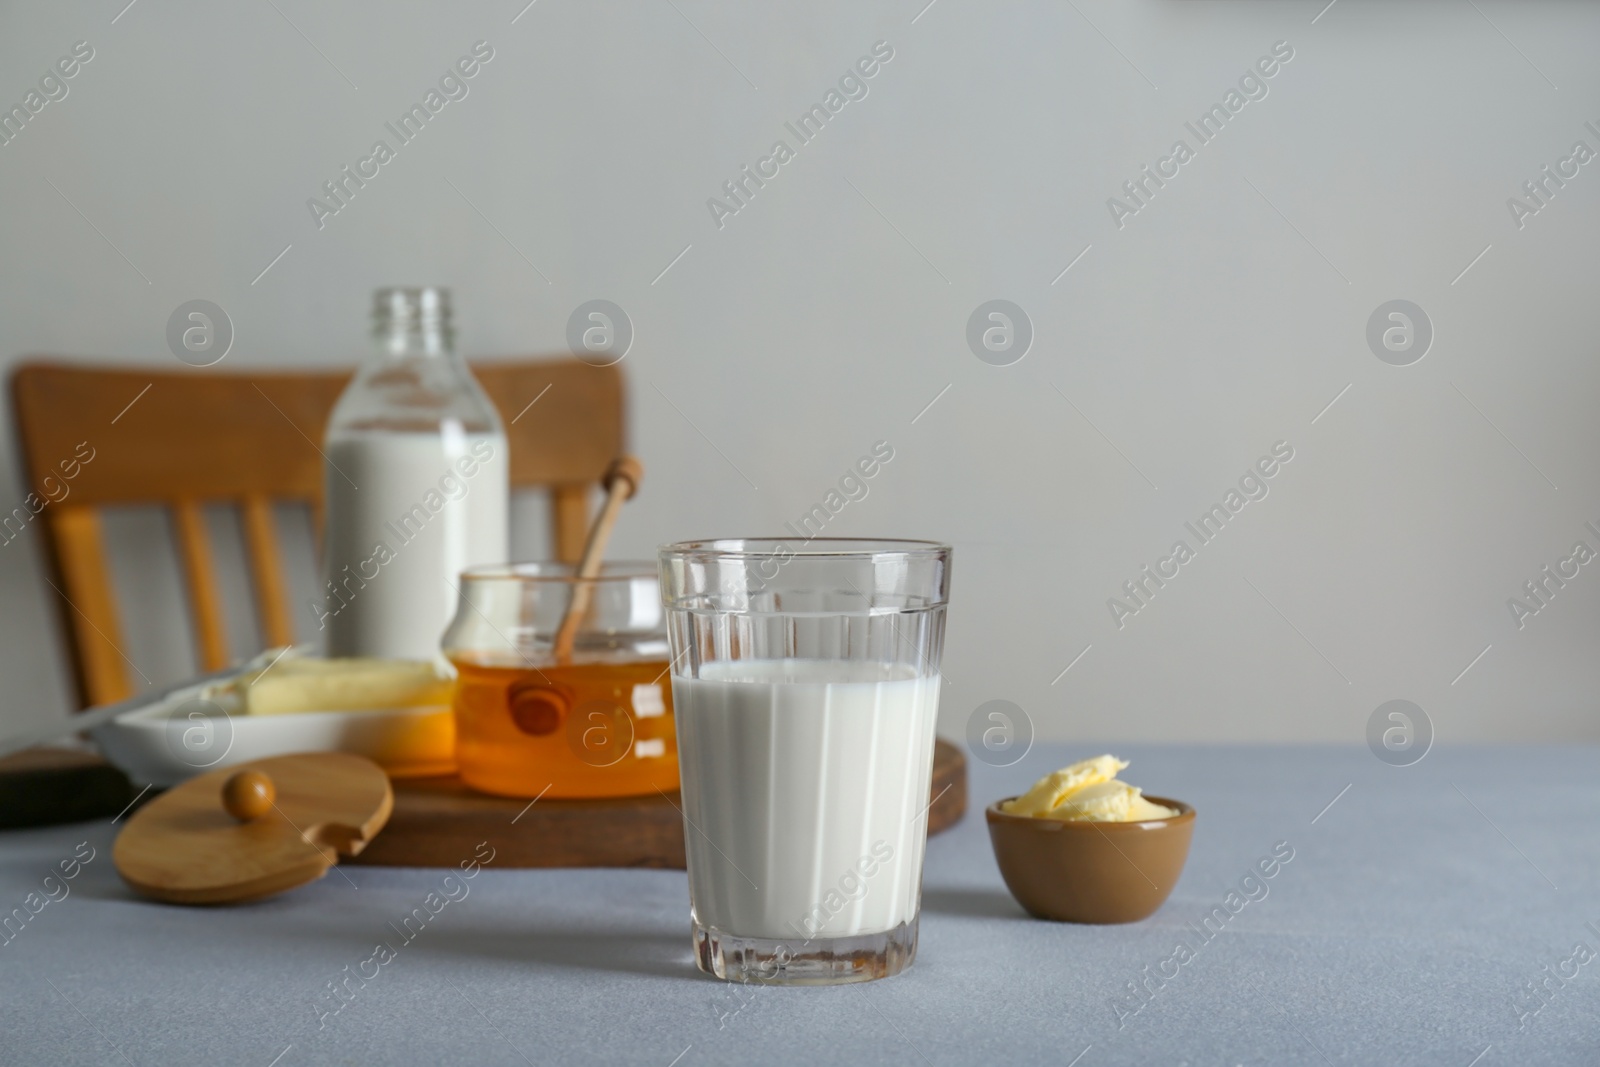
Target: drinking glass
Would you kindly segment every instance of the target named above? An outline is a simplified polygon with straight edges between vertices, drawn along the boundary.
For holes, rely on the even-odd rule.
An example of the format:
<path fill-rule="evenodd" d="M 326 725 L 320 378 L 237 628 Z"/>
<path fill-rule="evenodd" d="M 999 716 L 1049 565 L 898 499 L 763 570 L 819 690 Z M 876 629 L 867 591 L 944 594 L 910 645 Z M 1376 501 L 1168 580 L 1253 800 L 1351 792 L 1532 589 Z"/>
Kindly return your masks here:
<path fill-rule="evenodd" d="M 595 578 L 579 578 L 570 564 L 520 563 L 471 568 L 460 575 L 458 611 L 442 639 L 442 651 L 458 672 L 454 693 L 459 775 L 471 787 L 498 795 L 561 798 L 654 795 L 678 788 L 677 746 L 667 674 L 667 647 L 656 567 L 649 563 L 605 563 Z M 581 615 L 569 655 L 558 653 L 556 635 L 575 596 Z"/>
<path fill-rule="evenodd" d="M 671 656 L 694 944 L 699 969 L 735 981 L 829 984 L 870 980 L 900 973 L 915 957 L 951 549 L 934 541 L 818 539 L 716 539 L 663 546 L 659 555 Z"/>

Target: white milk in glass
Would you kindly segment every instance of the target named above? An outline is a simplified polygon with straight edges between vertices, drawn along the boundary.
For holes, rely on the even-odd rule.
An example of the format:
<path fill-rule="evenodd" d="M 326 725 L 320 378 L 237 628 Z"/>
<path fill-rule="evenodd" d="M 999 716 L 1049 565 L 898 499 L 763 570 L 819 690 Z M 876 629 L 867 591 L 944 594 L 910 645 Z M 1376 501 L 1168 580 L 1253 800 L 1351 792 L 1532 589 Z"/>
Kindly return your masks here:
<path fill-rule="evenodd" d="M 331 436 L 326 444 L 326 578 L 324 605 L 328 655 L 432 659 L 456 606 L 456 576 L 467 567 L 507 559 L 508 451 L 503 434 L 466 433 L 448 424 L 437 432 L 363 431 Z"/>
<path fill-rule="evenodd" d="M 689 848 L 689 876 L 696 917 L 701 924 L 742 936 L 795 942 L 886 932 L 914 918 L 918 907 L 940 677 L 918 677 L 911 666 L 873 662 L 781 659 L 705 663 L 698 678 L 673 677 L 673 688 L 685 814 L 697 833 L 716 847 Z"/>

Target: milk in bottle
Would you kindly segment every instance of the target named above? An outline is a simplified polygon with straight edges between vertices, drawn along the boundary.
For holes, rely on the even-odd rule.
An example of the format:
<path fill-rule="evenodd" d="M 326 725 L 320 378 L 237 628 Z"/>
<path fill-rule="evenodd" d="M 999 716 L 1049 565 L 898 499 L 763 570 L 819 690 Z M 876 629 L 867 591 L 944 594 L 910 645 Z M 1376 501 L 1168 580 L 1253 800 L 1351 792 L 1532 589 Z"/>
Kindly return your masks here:
<path fill-rule="evenodd" d="M 329 655 L 433 660 L 456 603 L 457 575 L 467 567 L 507 559 L 509 454 L 500 416 L 453 348 L 448 291 L 439 288 L 379 290 L 374 305 L 374 348 L 334 407 L 324 440 L 325 472 L 324 590 L 317 611 Z"/>

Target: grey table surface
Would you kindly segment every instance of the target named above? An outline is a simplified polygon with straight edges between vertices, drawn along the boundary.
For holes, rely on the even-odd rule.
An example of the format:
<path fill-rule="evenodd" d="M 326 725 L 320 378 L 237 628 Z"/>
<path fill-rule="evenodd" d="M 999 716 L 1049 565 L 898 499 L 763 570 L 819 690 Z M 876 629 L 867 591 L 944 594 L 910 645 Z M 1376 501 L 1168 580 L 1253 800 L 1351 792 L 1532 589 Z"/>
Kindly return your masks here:
<path fill-rule="evenodd" d="M 658 1067 L 761 1062 L 924 1064 L 1442 1064 L 1600 1064 L 1600 930 L 1600 749 L 1589 747 L 1436 748 L 1412 767 L 1385 766 L 1365 748 L 1110 746 L 1134 764 L 1123 777 L 1154 792 L 1190 801 L 1199 812 L 1190 860 L 1175 893 L 1151 920 L 1112 928 L 1031 921 L 1005 892 L 989 847 L 981 806 L 1098 747 L 1041 745 L 1012 768 L 973 765 L 967 818 L 928 844 L 919 959 L 905 975 L 868 985 L 826 988 L 733 987 L 697 973 L 688 947 L 686 878 L 680 871 L 483 869 L 408 943 L 388 927 L 440 889 L 444 870 L 341 867 L 311 886 L 253 905 L 216 910 L 144 903 L 123 886 L 112 867 L 110 822 L 0 834 L 0 909 L 19 908 L 74 851 L 94 855 L 0 950 L 0 1064 L 637 1064 Z M 1281 841 L 1294 855 L 1207 944 L 1190 932 Z M 357 968 L 384 938 L 400 947 L 336 1014 L 325 988 Z M 1186 935 L 1195 953 L 1185 964 L 1163 964 Z"/>

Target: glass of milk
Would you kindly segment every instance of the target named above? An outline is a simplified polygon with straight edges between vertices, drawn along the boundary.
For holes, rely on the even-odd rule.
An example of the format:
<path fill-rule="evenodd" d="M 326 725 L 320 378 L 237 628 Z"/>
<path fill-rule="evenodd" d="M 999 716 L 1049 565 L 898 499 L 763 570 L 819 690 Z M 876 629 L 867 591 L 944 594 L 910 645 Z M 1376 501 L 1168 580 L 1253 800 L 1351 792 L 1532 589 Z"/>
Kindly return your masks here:
<path fill-rule="evenodd" d="M 433 660 L 456 603 L 458 575 L 470 566 L 502 562 L 507 558 L 510 451 L 498 412 L 454 350 L 448 290 L 391 288 L 375 293 L 373 348 L 335 405 L 323 440 L 325 476 L 324 590 L 310 605 L 326 638 L 326 655 Z"/>
<path fill-rule="evenodd" d="M 700 970 L 734 981 L 829 984 L 871 980 L 900 973 L 915 957 L 951 548 L 926 541 L 799 538 L 696 541 L 664 546 L 659 555 L 669 638 L 694 943 Z"/>

